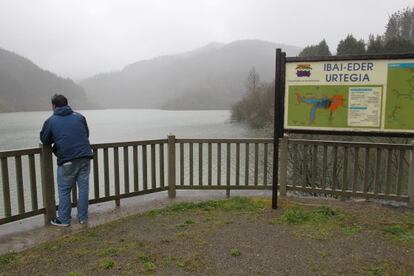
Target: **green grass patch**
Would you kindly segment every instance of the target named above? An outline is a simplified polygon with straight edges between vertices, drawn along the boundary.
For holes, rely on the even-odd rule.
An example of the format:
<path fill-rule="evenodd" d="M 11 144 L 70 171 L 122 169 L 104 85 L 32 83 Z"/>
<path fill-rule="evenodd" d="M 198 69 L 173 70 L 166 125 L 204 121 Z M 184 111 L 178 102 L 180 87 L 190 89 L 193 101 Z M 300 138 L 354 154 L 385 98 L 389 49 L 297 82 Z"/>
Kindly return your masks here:
<path fill-rule="evenodd" d="M 13 263 L 17 261 L 19 256 L 18 253 L 14 252 L 10 252 L 10 253 L 5 254 L 1 256 L 0 257 L 0 264 L 1 266 Z"/>
<path fill-rule="evenodd" d="M 115 264 L 115 262 L 111 259 L 105 259 L 101 261 L 99 266 L 104 269 L 107 270 L 114 268 Z"/>
<path fill-rule="evenodd" d="M 184 212 L 191 211 L 211 211 L 216 210 L 233 211 L 252 212 L 256 212 L 264 210 L 265 206 L 264 201 L 249 198 L 241 197 L 235 197 L 230 199 L 222 200 L 215 200 L 197 203 L 189 202 L 178 203 L 167 207 L 162 209 L 150 211 L 146 214 L 153 216 L 160 215 L 167 215 Z"/>
<path fill-rule="evenodd" d="M 237 257 L 241 255 L 241 253 L 239 249 L 234 248 L 234 249 L 231 250 L 230 255 L 234 257 Z"/>
<path fill-rule="evenodd" d="M 156 268 L 156 266 L 153 260 L 149 255 L 145 254 L 142 254 L 138 256 L 139 259 L 142 264 L 145 271 L 150 272 L 154 271 Z"/>
<path fill-rule="evenodd" d="M 405 242 L 414 242 L 414 229 L 411 225 L 403 224 L 395 224 L 397 225 L 385 226 L 383 229 L 384 232 L 394 239 Z"/>
<path fill-rule="evenodd" d="M 294 234 L 298 237 L 320 240 L 325 240 L 331 237 L 333 232 L 338 231 L 344 234 L 351 235 L 357 233 L 361 230 L 361 226 L 356 224 L 353 217 L 342 210 L 325 206 L 315 207 L 309 207 L 295 204 L 297 205 L 292 205 L 286 206 L 285 210 L 280 218 L 274 219 L 269 221 L 270 224 L 279 224 L 296 225 L 301 226 L 301 229 Z"/>
<path fill-rule="evenodd" d="M 177 264 L 177 266 L 189 272 L 198 272 L 205 271 L 205 269 L 207 264 L 205 262 L 205 258 L 203 258 L 198 254 L 194 254 L 186 256 L 185 256 L 181 258 L 180 259 L 176 264 Z"/>

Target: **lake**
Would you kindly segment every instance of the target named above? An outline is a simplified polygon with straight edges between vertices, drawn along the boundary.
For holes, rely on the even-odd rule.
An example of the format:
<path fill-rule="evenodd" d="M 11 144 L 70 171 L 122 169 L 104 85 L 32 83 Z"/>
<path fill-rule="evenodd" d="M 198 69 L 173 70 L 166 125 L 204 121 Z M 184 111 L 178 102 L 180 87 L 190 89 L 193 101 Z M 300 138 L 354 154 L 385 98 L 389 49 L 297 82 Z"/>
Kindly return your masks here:
<path fill-rule="evenodd" d="M 80 111 L 87 119 L 90 131 L 90 139 L 91 143 L 115 142 L 128 141 L 151 139 L 162 139 L 166 138 L 168 134 L 173 134 L 180 138 L 241 138 L 249 136 L 249 130 L 245 125 L 237 123 L 230 123 L 230 111 L 226 110 L 202 111 L 173 111 L 150 109 L 108 109 L 104 110 L 86 110 Z M 0 150 L 17 149 L 31 147 L 37 147 L 39 143 L 39 133 L 43 123 L 52 113 L 52 111 L 43 111 L 41 112 L 28 112 L 6 113 L 0 114 Z"/>

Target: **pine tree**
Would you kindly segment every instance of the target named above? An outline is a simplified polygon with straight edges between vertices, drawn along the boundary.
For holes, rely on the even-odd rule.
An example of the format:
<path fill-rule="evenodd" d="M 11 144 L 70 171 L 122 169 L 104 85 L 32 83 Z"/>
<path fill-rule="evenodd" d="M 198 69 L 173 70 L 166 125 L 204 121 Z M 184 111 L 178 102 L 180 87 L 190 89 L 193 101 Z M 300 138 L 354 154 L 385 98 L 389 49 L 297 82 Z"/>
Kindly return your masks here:
<path fill-rule="evenodd" d="M 363 40 L 362 39 L 358 41 L 354 38 L 352 34 L 349 34 L 345 39 L 340 41 L 337 48 L 337 55 L 352 55 L 365 54 L 365 44 Z"/>

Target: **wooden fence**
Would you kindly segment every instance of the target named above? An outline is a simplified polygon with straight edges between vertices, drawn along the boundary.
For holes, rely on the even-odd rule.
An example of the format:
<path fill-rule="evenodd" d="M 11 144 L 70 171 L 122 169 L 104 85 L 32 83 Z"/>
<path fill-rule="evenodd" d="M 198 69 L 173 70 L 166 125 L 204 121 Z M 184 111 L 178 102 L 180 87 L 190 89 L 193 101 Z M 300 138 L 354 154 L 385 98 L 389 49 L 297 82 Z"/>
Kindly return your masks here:
<path fill-rule="evenodd" d="M 226 190 L 228 196 L 231 190 L 254 189 L 271 189 L 273 158 L 273 150 L 272 139 L 177 139 L 172 135 L 167 139 L 112 143 L 94 144 L 90 186 L 90 204 L 112 201 L 119 207 L 121 199 L 146 194 L 168 190 L 169 198 L 175 198 L 176 189 L 219 189 Z M 410 207 L 414 207 L 414 169 L 411 161 L 414 145 L 290 139 L 286 137 L 281 139 L 279 187 L 281 195 L 286 195 L 288 191 L 295 193 L 347 198 L 356 197 L 380 199 L 408 202 Z M 37 148 L 0 152 L 1 180 L 0 225 L 44 213 L 46 225 L 56 214 L 56 199 L 54 175 L 55 161 L 49 146 L 41 146 Z M 72 195 L 73 206 L 76 206 L 76 187 Z"/>

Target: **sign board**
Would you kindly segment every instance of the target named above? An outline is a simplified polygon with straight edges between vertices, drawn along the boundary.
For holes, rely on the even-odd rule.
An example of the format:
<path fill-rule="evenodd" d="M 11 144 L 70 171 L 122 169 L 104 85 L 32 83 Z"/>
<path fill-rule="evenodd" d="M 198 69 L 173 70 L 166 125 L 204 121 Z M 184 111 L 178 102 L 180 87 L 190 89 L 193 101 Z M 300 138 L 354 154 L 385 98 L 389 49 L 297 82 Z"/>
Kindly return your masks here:
<path fill-rule="evenodd" d="M 284 126 L 286 130 L 307 130 L 373 132 L 414 133 L 414 58 L 410 59 L 382 59 L 348 60 L 304 61 L 299 60 L 287 61 L 285 69 Z"/>

